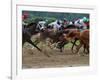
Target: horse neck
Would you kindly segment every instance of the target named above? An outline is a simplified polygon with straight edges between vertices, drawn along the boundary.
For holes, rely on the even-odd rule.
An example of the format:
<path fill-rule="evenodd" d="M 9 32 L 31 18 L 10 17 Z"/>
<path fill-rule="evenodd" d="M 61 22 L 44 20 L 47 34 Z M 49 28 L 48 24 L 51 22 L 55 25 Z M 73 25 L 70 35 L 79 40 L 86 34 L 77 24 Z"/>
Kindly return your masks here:
<path fill-rule="evenodd" d="M 33 25 L 32 26 L 30 29 L 31 34 L 33 35 L 34 34 L 36 30 L 36 26 L 38 25 L 35 24 Z"/>
<path fill-rule="evenodd" d="M 80 32 L 76 32 L 76 37 L 79 38 L 80 38 Z"/>
<path fill-rule="evenodd" d="M 47 29 L 48 30 L 44 30 L 46 31 L 42 33 L 47 37 L 51 39 L 54 39 L 56 37 L 54 35 L 56 34 L 52 31 L 50 31 Z"/>

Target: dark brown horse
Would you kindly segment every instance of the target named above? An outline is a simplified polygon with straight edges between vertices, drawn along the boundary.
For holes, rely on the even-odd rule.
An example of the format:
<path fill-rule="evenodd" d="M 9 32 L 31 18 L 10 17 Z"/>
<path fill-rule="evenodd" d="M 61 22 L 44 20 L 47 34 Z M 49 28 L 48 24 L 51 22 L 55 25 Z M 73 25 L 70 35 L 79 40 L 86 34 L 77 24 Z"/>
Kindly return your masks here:
<path fill-rule="evenodd" d="M 51 43 L 52 44 L 48 45 L 49 46 L 54 43 L 57 43 L 57 46 L 56 47 L 61 50 L 59 51 L 62 52 L 64 48 L 64 46 L 69 42 L 64 39 L 64 35 L 62 34 L 68 34 L 71 29 L 77 29 L 78 27 L 74 25 L 69 25 L 67 26 L 65 27 L 67 28 L 62 28 L 62 29 L 56 32 L 55 32 L 50 28 L 45 29 L 45 31 L 41 33 L 40 37 L 42 37 L 40 38 L 45 40 L 46 38 L 50 38 L 51 39 Z M 76 38 L 74 43 L 73 41 L 73 43 L 72 50 L 75 44 L 76 45 L 75 43 L 77 39 Z"/>
<path fill-rule="evenodd" d="M 49 38 L 49 41 L 50 43 L 48 45 L 52 49 L 51 45 L 55 43 L 58 43 L 58 42 L 63 42 L 63 44 L 61 46 L 68 42 L 66 40 L 65 41 L 63 35 L 65 33 L 67 34 L 68 33 L 68 31 L 64 31 L 65 30 L 57 31 L 57 32 L 55 32 L 52 29 L 46 29 L 38 34 L 38 33 L 36 38 L 38 39 L 35 42 L 37 42 L 37 45 L 39 42 L 44 41 L 45 43 L 46 39 L 48 39 Z M 62 49 L 63 47 L 61 47 L 59 48 L 62 53 Z M 35 35 L 36 36 L 36 35 Z M 37 37 L 38 37 L 38 38 Z"/>
<path fill-rule="evenodd" d="M 27 42 L 31 44 L 40 51 L 43 51 L 41 49 L 34 44 L 31 40 L 32 35 L 36 34 L 37 32 L 36 33 L 36 28 L 37 24 L 35 23 L 31 23 L 26 26 L 23 25 L 22 28 L 22 47 L 26 41 Z"/>
<path fill-rule="evenodd" d="M 73 24 L 69 24 L 71 25 L 67 25 L 66 27 L 62 27 L 62 30 L 66 32 L 67 30 L 67 35 L 71 30 L 78 30 L 79 27 Z M 63 41 L 60 41 L 58 45 L 58 48 L 62 49 L 61 50 L 62 53 L 62 50 L 64 47 L 68 42 L 68 40 L 66 43 L 66 39 L 65 41 L 62 37 Z M 74 46 L 78 46 L 75 44 L 78 39 L 76 37 L 73 43 L 73 41 L 70 42 L 73 44 L 71 50 L 72 48 L 72 52 L 74 47 Z M 65 34 L 66 34 L 66 33 L 62 33 Z M 63 26 L 63 25 L 62 24 L 62 26 Z"/>

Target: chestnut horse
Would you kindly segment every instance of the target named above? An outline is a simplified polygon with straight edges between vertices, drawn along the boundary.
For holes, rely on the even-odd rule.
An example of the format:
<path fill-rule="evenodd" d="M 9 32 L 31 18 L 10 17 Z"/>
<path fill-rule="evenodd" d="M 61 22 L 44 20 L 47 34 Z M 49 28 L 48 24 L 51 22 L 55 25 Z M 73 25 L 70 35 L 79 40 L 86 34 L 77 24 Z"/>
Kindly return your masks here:
<path fill-rule="evenodd" d="M 80 48 L 83 46 L 84 46 L 84 53 L 85 51 L 85 47 L 87 50 L 89 54 L 89 30 L 87 29 L 88 30 L 84 30 L 81 32 L 77 30 L 70 30 L 69 34 L 66 34 L 65 38 L 67 39 L 65 40 L 72 41 L 74 38 L 75 42 L 74 42 L 75 44 L 76 40 L 79 40 L 80 41 L 80 45 L 77 46 L 77 50 L 76 53 L 78 53 Z"/>

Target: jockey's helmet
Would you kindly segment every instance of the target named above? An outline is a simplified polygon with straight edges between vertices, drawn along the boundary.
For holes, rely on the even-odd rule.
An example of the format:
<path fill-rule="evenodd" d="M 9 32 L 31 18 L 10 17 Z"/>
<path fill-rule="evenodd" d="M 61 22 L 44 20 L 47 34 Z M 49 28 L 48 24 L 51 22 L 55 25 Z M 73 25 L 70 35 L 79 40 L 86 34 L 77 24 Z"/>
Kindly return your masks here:
<path fill-rule="evenodd" d="M 88 22 L 90 20 L 86 17 L 83 17 L 83 22 Z"/>

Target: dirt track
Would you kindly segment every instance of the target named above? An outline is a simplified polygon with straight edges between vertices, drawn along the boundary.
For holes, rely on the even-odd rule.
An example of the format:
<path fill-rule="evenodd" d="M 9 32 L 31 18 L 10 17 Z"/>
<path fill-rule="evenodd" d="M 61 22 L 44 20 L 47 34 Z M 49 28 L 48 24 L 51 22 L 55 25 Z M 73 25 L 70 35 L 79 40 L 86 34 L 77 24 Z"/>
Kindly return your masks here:
<path fill-rule="evenodd" d="M 38 50 L 34 48 L 32 50 L 32 47 L 28 46 L 23 48 L 22 59 L 22 66 L 24 69 L 31 68 L 49 68 L 62 67 L 66 67 L 81 66 L 89 66 L 89 55 L 82 56 L 75 54 L 72 53 L 70 49 L 66 48 L 63 52 L 64 53 L 59 52 L 59 50 L 55 49 L 57 50 L 53 49 L 55 50 L 46 49 L 46 52 L 44 49 L 44 52 L 42 53 L 38 51 Z M 44 53 L 49 53 L 50 55 L 50 57 L 47 57 Z M 82 50 L 79 52 L 82 53 Z"/>

